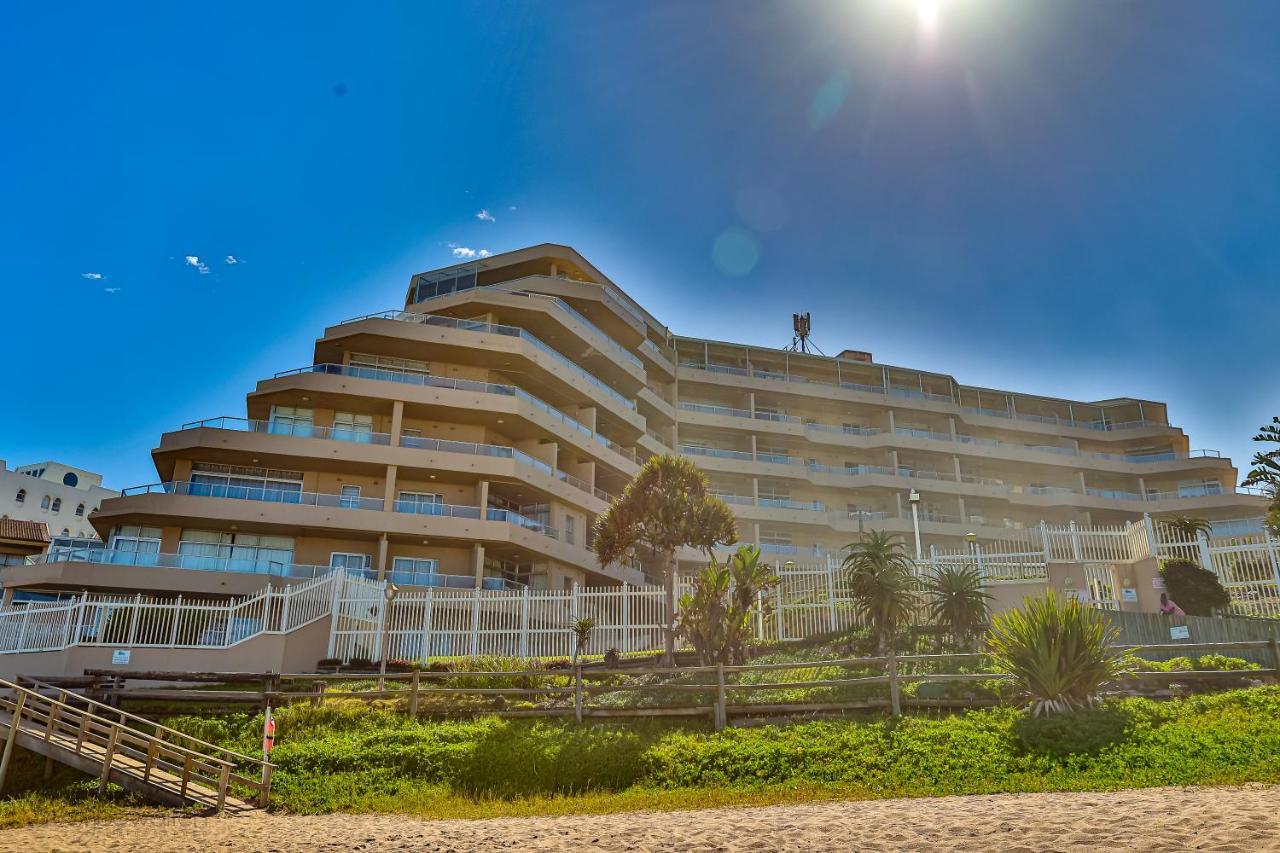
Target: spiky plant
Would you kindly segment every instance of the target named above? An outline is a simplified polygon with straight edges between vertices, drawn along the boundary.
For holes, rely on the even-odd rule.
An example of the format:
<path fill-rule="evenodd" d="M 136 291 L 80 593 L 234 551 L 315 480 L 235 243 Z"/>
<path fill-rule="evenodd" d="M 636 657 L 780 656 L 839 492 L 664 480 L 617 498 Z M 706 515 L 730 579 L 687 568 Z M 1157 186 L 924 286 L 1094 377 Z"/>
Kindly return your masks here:
<path fill-rule="evenodd" d="M 590 617 L 581 617 L 572 624 L 571 628 L 574 633 L 576 642 L 574 658 L 575 660 L 585 652 L 590 639 L 590 635 L 596 624 L 594 619 Z"/>
<path fill-rule="evenodd" d="M 989 614 L 989 602 L 993 597 L 985 591 L 981 573 L 973 566 L 945 563 L 924 578 L 924 593 L 928 615 L 931 620 L 952 635 L 960 646 L 967 647 L 978 628 L 987 621 Z"/>
<path fill-rule="evenodd" d="M 1212 531 L 1212 524 L 1207 520 L 1185 516 L 1179 516 L 1160 520 L 1161 525 L 1184 541 L 1198 542 L 1201 536 L 1208 537 Z"/>
<path fill-rule="evenodd" d="M 1124 674 L 1126 653 L 1114 647 L 1120 632 L 1096 610 L 1083 605 L 1077 598 L 1061 598 L 1051 590 L 1043 597 L 1025 599 L 1022 608 L 1001 613 L 994 618 L 988 641 L 989 654 L 997 668 L 1012 675 L 1035 716 L 1077 711 L 1096 707 L 1101 686 Z"/>
<path fill-rule="evenodd" d="M 877 648 L 881 655 L 888 651 L 896 626 L 912 619 L 918 602 L 917 595 L 918 583 L 913 571 L 914 566 L 898 536 L 881 531 L 873 530 L 865 533 L 861 540 L 846 547 L 848 553 L 842 563 L 846 576 L 849 595 L 855 605 L 868 619 L 877 638 Z"/>
<path fill-rule="evenodd" d="M 1271 497 L 1271 504 L 1266 520 L 1266 525 L 1272 535 L 1280 537 L 1280 447 L 1257 452 L 1252 459 L 1253 467 L 1241 485 L 1261 488 Z M 1263 425 L 1252 439 L 1256 442 L 1280 445 L 1280 417 L 1273 417 L 1271 423 Z"/>
<path fill-rule="evenodd" d="M 693 546 L 709 554 L 715 546 L 737 542 L 737 529 L 733 513 L 723 501 L 709 492 L 706 475 L 687 458 L 673 455 L 659 455 L 649 459 L 621 494 L 596 522 L 593 548 L 601 565 L 607 566 L 644 549 L 654 554 L 662 565 L 666 606 L 664 660 L 668 666 L 674 665 L 675 625 L 676 552 L 680 547 Z"/>

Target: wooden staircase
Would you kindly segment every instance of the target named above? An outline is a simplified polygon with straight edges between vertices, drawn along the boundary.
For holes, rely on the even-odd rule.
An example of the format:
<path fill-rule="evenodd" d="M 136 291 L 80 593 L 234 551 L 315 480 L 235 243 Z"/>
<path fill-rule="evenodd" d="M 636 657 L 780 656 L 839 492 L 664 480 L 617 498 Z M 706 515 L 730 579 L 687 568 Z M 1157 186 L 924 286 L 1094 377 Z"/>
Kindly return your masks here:
<path fill-rule="evenodd" d="M 148 800 L 173 807 L 202 806 L 220 812 L 243 813 L 268 804 L 271 764 L 211 744 L 104 704 L 39 681 L 26 679 L 31 688 L 0 679 L 0 732 L 5 740 L 0 759 L 0 789 L 4 783 L 15 745 L 98 778 L 101 793 L 110 781 Z M 237 766 L 255 765 L 263 771 L 259 780 L 235 772 Z M 233 792 L 247 789 L 252 799 L 242 799 Z"/>

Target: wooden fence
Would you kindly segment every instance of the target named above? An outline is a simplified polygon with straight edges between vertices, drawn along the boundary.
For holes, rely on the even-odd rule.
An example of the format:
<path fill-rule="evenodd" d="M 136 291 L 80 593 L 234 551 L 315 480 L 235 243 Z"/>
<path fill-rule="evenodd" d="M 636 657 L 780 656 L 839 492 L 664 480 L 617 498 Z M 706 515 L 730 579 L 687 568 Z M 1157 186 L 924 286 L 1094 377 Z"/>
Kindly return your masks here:
<path fill-rule="evenodd" d="M 411 715 L 458 716 L 495 713 L 515 717 L 572 717 L 576 720 L 618 717 L 706 717 L 721 729 L 735 718 L 762 718 L 885 708 L 897 716 L 906 708 L 966 708 L 997 704 L 996 698 L 975 696 L 927 697 L 911 685 L 979 683 L 1007 680 L 1009 675 L 991 670 L 988 657 L 980 652 L 951 654 L 893 655 L 777 663 L 682 667 L 674 669 L 576 664 L 565 668 L 475 672 L 429 670 L 379 675 L 375 673 L 252 675 L 264 683 L 261 690 L 124 689 L 108 688 L 102 694 L 114 704 L 126 701 L 210 702 L 220 707 L 236 702 L 274 706 L 301 701 L 320 704 L 329 699 L 396 700 L 396 708 Z M 1270 640 L 1160 644 L 1134 648 L 1146 659 L 1192 653 L 1258 657 L 1266 662 L 1258 669 L 1130 673 L 1125 682 L 1158 684 L 1186 680 L 1238 683 L 1280 674 L 1280 641 Z M 179 673 L 114 672 L 116 678 L 180 681 Z M 340 689 L 353 682 L 377 682 L 373 689 Z M 245 674 L 227 673 L 225 679 L 247 680 Z M 218 675 L 204 672 L 196 680 L 209 681 Z M 807 691 L 803 699 L 794 698 L 795 691 Z"/>

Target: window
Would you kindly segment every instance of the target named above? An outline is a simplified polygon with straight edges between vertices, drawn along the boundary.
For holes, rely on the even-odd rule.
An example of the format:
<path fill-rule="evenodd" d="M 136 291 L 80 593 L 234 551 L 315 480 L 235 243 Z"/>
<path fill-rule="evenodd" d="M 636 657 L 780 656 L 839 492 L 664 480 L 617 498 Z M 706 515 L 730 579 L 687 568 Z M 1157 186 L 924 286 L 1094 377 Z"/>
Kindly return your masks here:
<path fill-rule="evenodd" d="M 368 354 L 362 354 L 352 353 L 349 364 L 354 368 L 362 368 L 374 371 L 383 370 L 413 373 L 427 376 L 431 374 L 430 363 L 425 361 Z"/>
<path fill-rule="evenodd" d="M 564 524 L 565 542 L 571 545 L 575 544 L 575 530 L 576 520 L 574 516 L 570 515 L 566 515 L 564 519 Z"/>
<path fill-rule="evenodd" d="M 15 497 L 15 501 L 18 503 L 24 503 L 26 498 L 26 493 L 25 489 L 19 489 Z"/>
<path fill-rule="evenodd" d="M 68 528 L 64 528 L 61 533 L 61 535 L 65 537 L 70 535 L 70 531 Z"/>
<path fill-rule="evenodd" d="M 340 490 L 340 506 L 344 508 L 360 508 L 361 487 L 357 485 L 343 485 Z"/>
<path fill-rule="evenodd" d="M 443 498 L 441 494 L 401 491 L 396 502 L 395 511 L 433 515 L 442 514 Z"/>
<path fill-rule="evenodd" d="M 332 439 L 366 443 L 370 443 L 373 433 L 373 423 L 372 415 L 350 413 L 346 412 L 336 412 L 331 433 Z"/>
<path fill-rule="evenodd" d="M 438 576 L 438 560 L 406 557 L 394 557 L 392 563 L 392 582 L 402 584 L 431 585 L 434 578 Z"/>
<path fill-rule="evenodd" d="M 155 528 L 129 525 L 118 527 L 111 538 L 109 547 L 111 552 L 108 556 L 108 562 L 127 565 L 157 565 L 161 543 L 161 529 Z"/>
<path fill-rule="evenodd" d="M 52 502 L 51 508 L 52 512 L 56 513 L 60 512 L 61 506 L 61 498 L 55 498 Z"/>
<path fill-rule="evenodd" d="M 282 574 L 294 562 L 294 540 L 289 537 L 200 530 L 183 530 L 179 547 L 179 563 L 182 568 Z"/>
<path fill-rule="evenodd" d="M 371 555 L 366 554 L 343 552 L 331 552 L 330 567 L 368 575 L 371 571 Z"/>
<path fill-rule="evenodd" d="M 82 503 L 77 506 L 75 513 L 77 517 L 83 517 L 85 513 L 85 505 Z"/>
<path fill-rule="evenodd" d="M 41 505 L 41 510 L 47 510 L 50 508 L 51 500 L 50 496 L 46 495 L 42 498 Z"/>
<path fill-rule="evenodd" d="M 297 503 L 302 489 L 302 473 L 298 472 L 197 462 L 193 464 L 189 494 L 199 496 L 224 497 L 292 503 Z"/>
<path fill-rule="evenodd" d="M 274 434 L 296 435 L 306 437 L 311 437 L 312 433 L 314 411 L 309 408 L 302 408 L 272 405 L 268 431 Z"/>
<path fill-rule="evenodd" d="M 62 479 L 63 484 L 73 488 L 78 485 L 78 476 L 73 472 L 66 472 Z"/>

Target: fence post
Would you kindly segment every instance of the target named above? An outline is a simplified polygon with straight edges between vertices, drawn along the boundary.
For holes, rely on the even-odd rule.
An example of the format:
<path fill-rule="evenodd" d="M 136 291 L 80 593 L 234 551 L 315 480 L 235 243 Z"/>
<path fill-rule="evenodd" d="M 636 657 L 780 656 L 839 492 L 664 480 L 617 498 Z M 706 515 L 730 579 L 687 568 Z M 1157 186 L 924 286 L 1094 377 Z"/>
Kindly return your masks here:
<path fill-rule="evenodd" d="M 1196 536 L 1202 567 L 1219 575 L 1214 565 L 1209 547 L 1208 538 L 1206 534 L 1200 532 Z"/>
<path fill-rule="evenodd" d="M 11 761 L 17 734 L 27 694 L 23 691 L 18 693 L 14 708 L 8 735 L 5 742 L 3 753 L 0 757 L 0 792 L 2 792 L 7 774 Z"/>
<path fill-rule="evenodd" d="M 479 587 L 472 590 L 471 637 L 471 656 L 479 656 L 479 639 L 480 591 Z"/>
<path fill-rule="evenodd" d="M 1072 548 L 1073 557 L 1075 562 L 1082 562 L 1082 553 L 1079 529 L 1075 521 L 1072 520 L 1069 526 Z"/>
<path fill-rule="evenodd" d="M 424 663 L 434 647 L 431 641 L 433 613 L 434 607 L 434 587 L 428 587 L 424 606 L 423 625 L 422 631 L 423 637 L 421 648 L 422 656 Z"/>
<path fill-rule="evenodd" d="M 174 610 L 174 618 L 170 633 L 169 644 L 170 648 L 175 647 L 178 634 L 179 624 L 182 613 L 181 609 L 183 597 L 180 593 L 175 601 Z"/>
<path fill-rule="evenodd" d="M 415 669 L 412 674 L 410 689 L 409 708 L 409 714 L 412 719 L 416 720 L 418 715 L 418 710 L 420 679 L 420 671 Z"/>
<path fill-rule="evenodd" d="M 136 629 L 139 618 L 142 596 L 139 592 L 135 597 L 135 603 L 132 611 L 126 645 L 132 646 L 135 643 Z"/>
<path fill-rule="evenodd" d="M 1154 524 L 1148 512 L 1143 514 L 1143 526 L 1149 551 L 1149 556 L 1154 557 L 1159 557 L 1158 544 L 1155 532 Z"/>
<path fill-rule="evenodd" d="M 572 628 L 577 622 L 579 618 L 580 607 L 579 592 L 579 584 L 575 581 L 572 586 L 571 590 L 570 609 L 569 652 L 568 656 L 576 660 L 576 642 L 573 637 L 573 632 Z"/>
<path fill-rule="evenodd" d="M 715 716 L 714 727 L 716 731 L 722 731 L 727 725 L 727 713 L 724 663 L 719 662 L 716 669 L 717 685 L 717 698 L 715 708 Z"/>
<path fill-rule="evenodd" d="M 25 642 L 32 603 L 29 601 L 23 609 L 23 613 L 20 625 L 19 637 L 16 646 L 17 651 L 23 651 L 25 648 Z"/>
<path fill-rule="evenodd" d="M 1280 640 L 1274 632 L 1269 640 L 1269 644 L 1273 666 L 1275 669 L 1275 675 L 1280 678 Z M 1273 632 L 1277 629 L 1273 628 Z"/>
<path fill-rule="evenodd" d="M 1042 548 L 1046 564 L 1052 561 L 1052 553 L 1047 524 L 1043 519 L 1039 524 L 1039 528 L 1042 541 Z"/>
<path fill-rule="evenodd" d="M 621 637 L 619 643 L 619 651 L 623 653 L 631 651 L 630 642 L 630 586 L 626 581 L 622 585 L 622 591 L 620 607 L 621 614 L 620 618 L 621 624 Z"/>
<path fill-rule="evenodd" d="M 887 669 L 888 673 L 891 711 L 893 716 L 901 716 L 900 686 L 898 680 L 898 662 L 892 646 L 888 653 Z"/>
<path fill-rule="evenodd" d="M 109 737 L 107 746 L 102 759 L 103 763 L 99 779 L 99 783 L 98 790 L 99 796 L 105 794 L 114 755 L 119 734 L 120 724 L 117 723 L 112 726 Z"/>
<path fill-rule="evenodd" d="M 1278 588 L 1280 588 L 1280 552 L 1279 543 L 1271 537 L 1270 531 L 1264 527 L 1264 542 L 1272 570 L 1273 578 L 1276 583 Z"/>
<path fill-rule="evenodd" d="M 290 605 L 292 597 L 289 587 L 283 587 L 280 593 L 280 597 L 282 601 L 280 616 L 280 621 L 279 630 L 283 633 L 288 631 L 289 615 Z"/>
<path fill-rule="evenodd" d="M 525 658 L 529 656 L 528 645 L 529 638 L 530 608 L 530 588 L 525 586 L 522 593 L 520 626 L 519 645 L 519 656 Z"/>
<path fill-rule="evenodd" d="M 575 690 L 574 698 L 575 706 L 575 720 L 579 723 L 583 722 L 584 710 L 583 695 L 582 672 L 582 665 L 579 663 L 575 663 L 574 668 Z"/>
<path fill-rule="evenodd" d="M 828 611 L 829 631 L 834 633 L 837 629 L 836 607 L 835 603 L 834 574 L 830 559 L 828 559 L 826 565 L 826 579 Z"/>
<path fill-rule="evenodd" d="M 85 612 L 87 608 L 87 591 L 83 591 L 77 609 L 74 634 L 69 639 L 67 644 L 68 646 L 81 643 L 83 633 L 83 627 Z"/>

